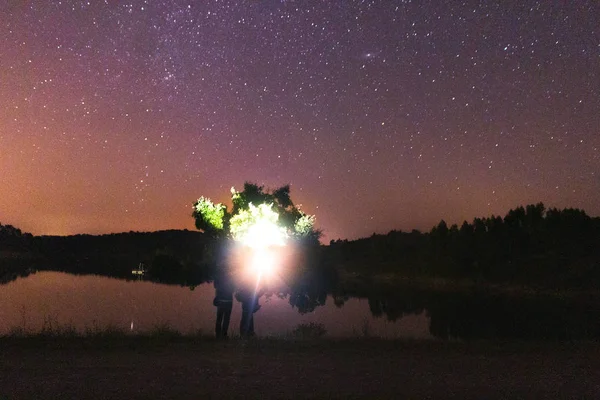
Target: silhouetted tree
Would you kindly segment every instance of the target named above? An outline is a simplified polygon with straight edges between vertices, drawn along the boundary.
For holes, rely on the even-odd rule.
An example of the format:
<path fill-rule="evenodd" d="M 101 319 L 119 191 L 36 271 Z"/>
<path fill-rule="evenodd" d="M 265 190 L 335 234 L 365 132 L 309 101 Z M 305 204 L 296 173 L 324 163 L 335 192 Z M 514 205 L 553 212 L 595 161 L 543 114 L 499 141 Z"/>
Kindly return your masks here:
<path fill-rule="evenodd" d="M 278 223 L 287 231 L 289 235 L 297 239 L 311 242 L 317 245 L 322 232 L 314 227 L 314 216 L 308 215 L 301 211 L 292 201 L 290 195 L 290 185 L 285 185 L 272 191 L 265 190 L 264 186 L 246 182 L 243 190 L 239 192 L 232 188 L 232 208 L 230 212 L 224 204 L 215 204 L 209 199 L 202 197 L 194 202 L 192 215 L 195 219 L 196 227 L 215 237 L 226 237 L 231 236 L 231 222 L 233 218 L 241 213 L 250 209 L 251 205 L 256 206 L 264 204 L 272 208 L 278 215 Z"/>
<path fill-rule="evenodd" d="M 374 235 L 368 238 L 351 241 L 333 241 L 324 253 L 329 263 L 366 274 L 394 272 L 405 276 L 422 275 L 437 275 L 456 278 L 545 286 L 590 287 L 600 287 L 600 222 L 600 218 L 590 218 L 581 209 L 546 209 L 542 202 L 512 209 L 503 217 L 493 215 L 485 218 L 474 218 L 472 223 L 464 221 L 459 229 L 455 224 L 450 229 L 443 219 L 427 235 L 416 232 L 405 234 L 393 231 L 386 235 Z"/>

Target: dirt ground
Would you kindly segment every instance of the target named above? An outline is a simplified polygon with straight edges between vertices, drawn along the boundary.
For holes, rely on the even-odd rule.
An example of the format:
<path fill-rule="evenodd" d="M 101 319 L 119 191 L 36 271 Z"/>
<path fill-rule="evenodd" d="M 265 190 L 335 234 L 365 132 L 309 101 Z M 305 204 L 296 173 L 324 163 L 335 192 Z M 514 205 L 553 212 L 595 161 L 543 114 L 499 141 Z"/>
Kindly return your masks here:
<path fill-rule="evenodd" d="M 0 399 L 121 399 L 288 398 L 445 398 L 475 399 L 508 398 L 600 398 L 600 343 L 561 344 L 553 343 L 495 343 L 401 342 L 369 339 L 300 341 L 263 339 L 247 341 L 181 340 L 158 341 L 154 339 L 105 341 L 82 339 L 24 339 L 5 338 L 0 340 Z"/>

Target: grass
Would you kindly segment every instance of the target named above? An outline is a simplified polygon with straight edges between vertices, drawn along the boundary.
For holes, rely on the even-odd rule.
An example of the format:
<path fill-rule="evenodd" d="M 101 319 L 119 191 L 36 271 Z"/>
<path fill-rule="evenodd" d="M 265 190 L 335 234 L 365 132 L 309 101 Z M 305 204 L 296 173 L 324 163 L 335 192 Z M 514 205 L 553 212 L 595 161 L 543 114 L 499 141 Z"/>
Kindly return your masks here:
<path fill-rule="evenodd" d="M 301 339 L 311 339 L 320 338 L 326 335 L 326 329 L 323 324 L 311 322 L 307 323 L 299 324 L 288 336 L 292 338 Z"/>
<path fill-rule="evenodd" d="M 459 349 L 471 351 L 511 353 L 521 353 L 530 351 L 553 352 L 568 348 L 576 347 L 580 348 L 588 346 L 595 349 L 600 349 L 600 342 L 587 340 L 575 341 L 539 340 L 473 340 L 469 341 L 408 338 L 397 338 L 391 339 L 374 336 L 368 321 L 353 330 L 354 335 L 349 337 L 329 337 L 323 324 L 311 323 L 300 324 L 292 330 L 279 335 L 261 336 L 248 339 L 235 335 L 226 340 L 220 340 L 200 330 L 184 334 L 166 323 L 156 325 L 148 331 L 134 332 L 112 325 L 102 327 L 94 326 L 81 331 L 70 325 L 59 325 L 54 321 L 48 320 L 39 331 L 26 330 L 21 327 L 17 327 L 0 336 L 0 348 L 15 347 L 24 349 L 33 347 L 75 349 L 82 347 L 117 350 L 124 347 L 131 348 L 151 349 L 157 347 L 169 347 L 183 345 L 237 347 L 273 350 L 277 349 L 294 352 L 309 348 L 338 349 L 352 348 L 357 349 L 381 348 L 408 349 Z"/>
<path fill-rule="evenodd" d="M 5 333 L 0 335 L 0 343 L 43 344 L 55 343 L 61 345 L 88 343 L 113 345 L 120 343 L 129 344 L 138 343 L 142 345 L 149 344 L 187 343 L 198 342 L 223 342 L 212 335 L 200 330 L 184 333 L 176 329 L 167 323 L 157 324 L 149 330 L 133 332 L 115 325 L 101 327 L 95 324 L 91 327 L 87 327 L 83 330 L 78 330 L 71 324 L 59 324 L 55 319 L 45 318 L 41 328 L 37 330 L 30 330 L 23 327 L 16 327 Z M 235 342 L 244 343 L 250 341 L 255 343 L 259 342 L 268 343 L 280 341 L 294 342 L 321 339 L 326 336 L 326 329 L 323 324 L 310 322 L 306 324 L 300 324 L 291 331 L 277 335 L 254 337 L 250 339 L 242 338 L 238 335 L 230 336 L 228 342 Z"/>
<path fill-rule="evenodd" d="M 591 341 L 571 342 L 541 341 L 451 341 L 408 339 L 385 339 L 373 337 L 368 323 L 357 327 L 356 337 L 342 338 L 328 337 L 323 326 L 315 323 L 301 324 L 287 334 L 249 339 L 235 337 L 221 341 L 200 331 L 183 334 L 167 324 L 160 324 L 145 332 L 133 332 L 113 326 L 93 327 L 82 331 L 50 321 L 36 333 L 18 328 L 0 337 L 0 397 L 17 398 L 239 398 L 399 398 L 599 398 L 600 390 L 595 383 L 600 369 L 600 343 Z"/>
<path fill-rule="evenodd" d="M 117 351 L 124 348 L 150 349 L 183 345 L 193 347 L 218 346 L 271 351 L 278 348 L 284 351 L 299 351 L 303 349 L 319 347 L 356 347 L 357 344 L 369 346 L 378 346 L 384 343 L 398 343 L 405 345 L 410 343 L 431 342 L 431 340 L 405 339 L 386 339 L 373 336 L 368 321 L 353 331 L 355 335 L 348 337 L 329 337 L 323 324 L 313 322 L 300 324 L 290 331 L 276 335 L 243 338 L 238 335 L 232 335 L 226 340 L 220 340 L 201 330 L 184 333 L 165 323 L 158 324 L 147 331 L 132 331 L 113 325 L 102 327 L 95 325 L 82 331 L 77 329 L 72 325 L 61 325 L 48 318 L 39 331 L 27 330 L 19 326 L 0 336 L 0 347 L 31 348 L 60 348 L 65 349 L 96 348 L 108 351 Z"/>
<path fill-rule="evenodd" d="M 45 318 L 41 328 L 38 330 L 29 330 L 22 326 L 13 328 L 4 334 L 0 334 L 0 341 L 5 341 L 15 339 L 32 342 L 39 341 L 50 341 L 55 340 L 59 341 L 74 340 L 106 341 L 123 340 L 131 341 L 140 340 L 150 340 L 168 342 L 168 341 L 189 340 L 207 339 L 211 337 L 200 330 L 184 334 L 166 323 L 157 324 L 148 331 L 136 332 L 132 332 L 124 328 L 114 325 L 110 325 L 102 327 L 95 324 L 90 327 L 86 327 L 83 331 L 77 329 L 71 324 L 60 324 L 50 318 Z"/>

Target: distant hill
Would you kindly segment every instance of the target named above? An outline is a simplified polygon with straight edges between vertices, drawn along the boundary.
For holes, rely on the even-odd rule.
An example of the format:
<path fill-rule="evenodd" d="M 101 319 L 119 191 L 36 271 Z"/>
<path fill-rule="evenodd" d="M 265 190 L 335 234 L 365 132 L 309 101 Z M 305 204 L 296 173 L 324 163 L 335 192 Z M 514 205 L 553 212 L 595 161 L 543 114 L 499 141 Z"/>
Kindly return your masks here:
<path fill-rule="evenodd" d="M 77 274 L 96 274 L 124 278 L 132 278 L 131 271 L 142 262 L 150 274 L 158 280 L 182 283 L 202 279 L 202 268 L 207 262 L 204 255 L 207 240 L 204 234 L 196 231 L 178 230 L 169 230 L 153 232 L 132 232 L 100 235 L 44 236 L 33 236 L 9 225 L 0 225 L 0 275 L 12 278 L 28 269 L 62 271 Z"/>
<path fill-rule="evenodd" d="M 16 257 L 19 253 L 30 253 L 32 250 L 33 235 L 29 233 L 24 233 L 19 229 L 11 225 L 2 225 L 0 222 L 0 254 L 3 254 L 4 256 L 11 255 Z"/>
<path fill-rule="evenodd" d="M 142 263 L 158 277 L 165 278 L 180 279 L 183 270 L 200 270 L 204 260 L 205 247 L 207 240 L 204 234 L 196 231 L 180 230 L 166 230 L 153 232 L 133 232 L 99 235 L 47 236 L 34 237 L 35 246 L 49 264 L 43 268 L 81 274 L 93 273 L 126 278 L 131 277 L 131 271 Z M 160 272 L 161 264 L 167 262 L 172 270 L 167 274 Z"/>
<path fill-rule="evenodd" d="M 20 276 L 27 276 L 31 271 L 30 266 L 40 259 L 40 255 L 35 249 L 33 242 L 35 238 L 29 233 L 24 233 L 19 229 L 11 225 L 4 225 L 0 224 L 0 284 L 9 282 Z"/>
<path fill-rule="evenodd" d="M 453 281 L 460 280 L 551 288 L 587 288 L 600 289 L 600 218 L 592 218 L 579 209 L 547 209 L 540 203 L 512 209 L 503 217 L 493 215 L 449 227 L 443 220 L 429 231 L 424 233 L 414 230 L 410 232 L 392 231 L 385 235 L 377 235 L 352 241 L 344 240 L 331 241 L 330 245 L 321 247 L 318 258 L 311 261 L 317 267 L 366 278 L 387 275 L 395 277 L 441 278 Z M 208 236 L 200 232 L 183 230 L 169 230 L 153 232 L 131 232 L 105 235 L 33 236 L 9 225 L 0 225 L 0 276 L 13 277 L 29 268 L 62 271 L 78 274 L 98 274 L 130 279 L 132 270 L 143 262 L 148 272 L 147 277 L 156 281 L 192 285 L 208 279 L 214 267 L 214 249 Z"/>
<path fill-rule="evenodd" d="M 332 241 L 325 251 L 324 262 L 332 266 L 367 277 L 380 274 L 408 277 L 434 277 L 454 280 L 459 279 L 496 283 L 546 287 L 591 288 L 600 289 L 600 218 L 592 218 L 580 209 L 547 209 L 540 203 L 512 209 L 504 217 L 494 216 L 474 219 L 472 223 L 465 221 L 460 227 L 456 225 L 449 226 L 443 220 L 429 232 L 423 233 L 416 231 L 408 232 L 392 231 L 385 235 L 377 235 L 353 241 L 342 240 Z"/>

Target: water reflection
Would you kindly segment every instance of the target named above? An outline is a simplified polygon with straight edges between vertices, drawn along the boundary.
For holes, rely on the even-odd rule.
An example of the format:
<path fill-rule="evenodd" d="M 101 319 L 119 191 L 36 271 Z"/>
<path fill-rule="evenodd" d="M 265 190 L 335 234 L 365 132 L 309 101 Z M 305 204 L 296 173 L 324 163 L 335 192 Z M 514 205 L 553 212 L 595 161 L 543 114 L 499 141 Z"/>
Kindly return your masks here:
<path fill-rule="evenodd" d="M 3 264 L 0 270 L 0 285 L 6 284 L 15 280 L 18 278 L 25 278 L 36 271 L 29 267 L 29 263 L 25 263 L 19 262 L 3 259 L 2 262 Z"/>
<path fill-rule="evenodd" d="M 89 328 L 113 326 L 138 332 L 148 331 L 165 323 L 184 333 L 192 333 L 200 330 L 207 334 L 213 334 L 215 327 L 214 287 L 211 283 L 201 284 L 191 291 L 188 287 L 160 284 L 144 281 L 128 281 L 112 278 L 87 275 L 73 275 L 56 272 L 39 272 L 26 278 L 20 278 L 0 287 L 0 332 L 5 333 L 16 327 L 38 332 L 45 324 L 71 326 L 82 332 Z M 348 299 L 342 308 L 337 308 L 329 295 L 323 302 L 324 306 L 314 308 L 312 312 L 299 313 L 298 308 L 290 307 L 297 297 L 292 298 L 279 292 L 269 292 L 261 296 L 260 301 L 262 308 L 254 316 L 254 328 L 257 336 L 287 334 L 299 325 L 313 323 L 323 324 L 328 336 L 340 337 L 367 334 L 383 337 L 400 337 L 429 338 L 429 320 L 425 314 L 410 316 L 394 322 L 371 316 L 367 299 Z M 241 306 L 239 302 L 233 301 L 229 332 L 240 332 Z"/>
<path fill-rule="evenodd" d="M 433 336 L 444 339 L 457 338 L 466 340 L 475 339 L 555 339 L 559 340 L 600 339 L 600 305 L 597 299 L 584 296 L 559 296 L 555 294 L 537 295 L 528 294 L 510 295 L 491 294 L 484 291 L 454 292 L 437 292 L 404 288 L 392 296 L 373 296 L 368 299 L 372 315 L 384 317 L 391 321 L 426 311 L 430 319 L 430 332 Z"/>
<path fill-rule="evenodd" d="M 522 339 L 600 339 L 600 304 L 595 297 L 512 295 L 491 294 L 484 291 L 454 292 L 419 290 L 408 286 L 374 292 L 370 287 L 344 291 L 336 286 L 329 286 L 305 280 L 292 287 L 272 287 L 259 294 L 260 313 L 256 304 L 238 293 L 231 302 L 230 325 L 226 326 L 227 304 L 222 304 L 219 334 L 229 333 L 247 335 L 281 335 L 292 331 L 300 324 L 323 324 L 328 336 L 359 336 L 366 335 L 390 337 L 482 339 L 489 338 Z M 184 333 L 199 331 L 213 335 L 219 310 L 213 283 L 203 283 L 191 290 L 187 287 L 154 283 L 146 281 L 130 281 L 89 275 L 79 276 L 56 272 L 39 272 L 0 286 L 0 332 L 7 332 L 16 327 L 35 331 L 48 324 L 72 326 L 80 331 L 114 326 L 138 332 L 150 330 L 165 323 Z M 224 294 L 216 296 L 226 300 L 231 298 L 231 288 L 226 288 Z"/>

